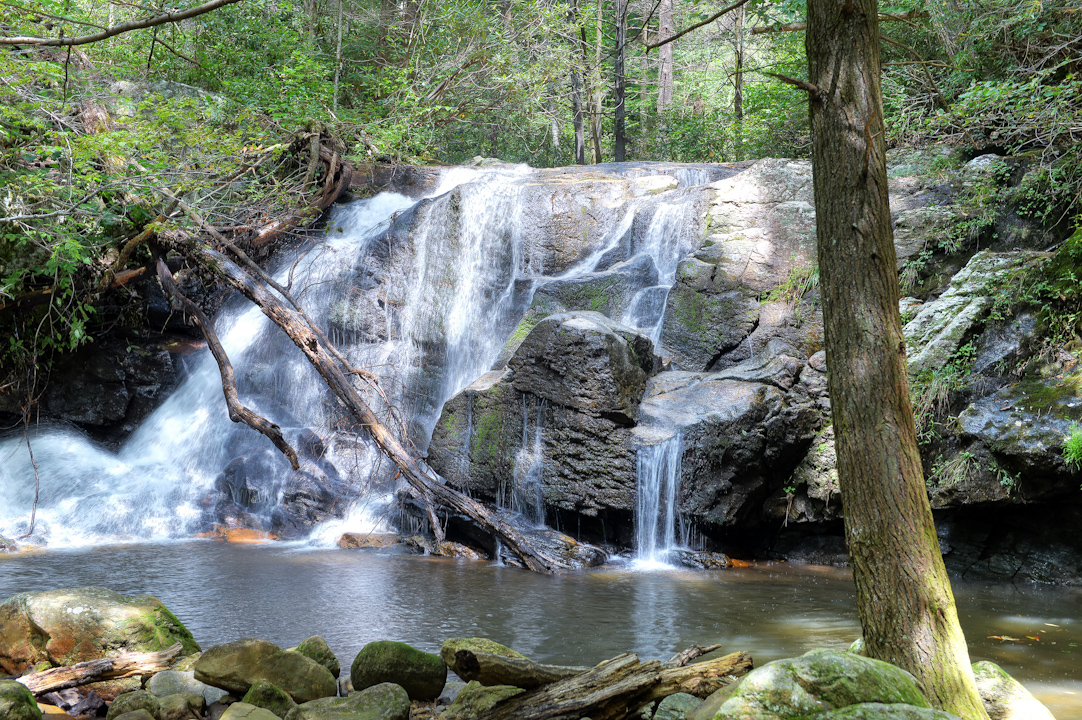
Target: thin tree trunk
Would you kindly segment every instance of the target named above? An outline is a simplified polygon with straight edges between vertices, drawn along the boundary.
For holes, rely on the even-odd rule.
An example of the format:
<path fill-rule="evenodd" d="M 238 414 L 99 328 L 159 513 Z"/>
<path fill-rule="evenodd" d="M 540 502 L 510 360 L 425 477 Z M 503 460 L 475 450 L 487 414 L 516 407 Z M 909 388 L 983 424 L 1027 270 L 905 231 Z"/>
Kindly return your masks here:
<path fill-rule="evenodd" d="M 591 115 L 591 135 L 594 160 L 594 164 L 601 163 L 603 158 L 601 146 L 601 138 L 603 115 L 603 99 L 602 88 L 603 82 L 599 79 L 595 84 L 593 98 L 593 105 Z M 596 35 L 594 65 L 595 72 L 600 72 L 602 55 L 603 39 L 603 3 L 598 0 L 596 12 Z"/>
<path fill-rule="evenodd" d="M 614 122 L 614 158 L 616 162 L 625 162 L 626 146 L 625 93 L 626 87 L 625 69 L 627 24 L 627 0 L 616 0 L 616 49 L 614 63 L 614 99 L 615 103 Z"/>
<path fill-rule="evenodd" d="M 819 260 L 823 297 L 828 376 L 849 555 L 856 585 L 858 610 L 868 654 L 912 672 L 932 706 L 972 720 L 988 718 L 975 688 L 971 666 L 939 547 L 923 477 L 907 383 L 905 344 L 898 307 L 899 287 L 888 200 L 876 0 L 809 0 L 806 47 L 809 63 L 810 114 Z"/>
<path fill-rule="evenodd" d="M 659 117 L 663 117 L 668 110 L 673 100 L 673 49 L 674 43 L 668 43 L 659 48 L 658 92 L 657 109 Z M 659 39 L 666 39 L 674 33 L 673 10 L 673 0 L 660 0 L 659 13 L 659 28 L 658 33 Z"/>
<path fill-rule="evenodd" d="M 337 17 L 337 34 L 335 63 L 334 86 L 333 102 L 332 109 L 337 112 L 339 105 L 339 87 L 342 64 L 342 47 L 343 25 L 343 0 L 338 0 Z"/>
<path fill-rule="evenodd" d="M 575 147 L 575 163 L 585 165 L 585 133 L 583 107 L 583 72 L 576 59 L 577 55 L 572 47 L 571 57 L 573 64 L 571 75 L 571 93 Z M 578 44 L 577 38 L 579 26 L 579 0 L 569 0 L 568 22 L 571 26 L 572 36 L 572 45 Z"/>

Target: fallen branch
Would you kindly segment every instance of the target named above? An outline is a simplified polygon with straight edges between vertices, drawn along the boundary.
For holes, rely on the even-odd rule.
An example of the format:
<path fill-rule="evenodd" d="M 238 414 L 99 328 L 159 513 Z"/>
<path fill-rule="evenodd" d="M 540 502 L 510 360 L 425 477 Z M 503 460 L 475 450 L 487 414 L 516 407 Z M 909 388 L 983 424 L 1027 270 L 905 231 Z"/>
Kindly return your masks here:
<path fill-rule="evenodd" d="M 455 651 L 451 668 L 464 682 L 477 681 L 486 686 L 497 685 L 512 685 L 520 688 L 531 689 L 589 672 L 589 668 L 568 666 L 546 665 L 522 657 L 510 657 L 489 652 L 465 648 Z"/>
<path fill-rule="evenodd" d="M 241 0 L 211 0 L 211 1 L 187 10 L 167 13 L 142 20 L 131 21 L 108 27 L 97 33 L 67 38 L 46 38 L 21 36 L 13 37 L 0 37 L 0 45 L 72 46 L 93 43 L 135 30 L 153 27 L 164 24 L 177 22 L 206 13 Z"/>
<path fill-rule="evenodd" d="M 183 649 L 181 643 L 177 643 L 166 649 L 158 652 L 144 653 L 126 653 L 110 658 L 99 659 L 25 675 L 15 679 L 31 690 L 32 694 L 39 695 L 104 680 L 154 674 L 167 669 L 174 659 L 180 655 Z"/>

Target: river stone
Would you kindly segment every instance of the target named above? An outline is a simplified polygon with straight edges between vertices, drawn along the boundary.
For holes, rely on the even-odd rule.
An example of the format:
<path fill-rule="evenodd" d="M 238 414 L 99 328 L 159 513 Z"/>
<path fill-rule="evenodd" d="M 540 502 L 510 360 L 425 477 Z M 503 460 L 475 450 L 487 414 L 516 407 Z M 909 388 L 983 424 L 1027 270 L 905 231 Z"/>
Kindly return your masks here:
<path fill-rule="evenodd" d="M 268 680 L 288 693 L 295 701 L 300 703 L 337 694 L 337 683 L 329 671 L 318 663 L 296 652 L 287 651 L 268 641 L 257 639 L 247 639 L 215 646 L 205 651 L 195 666 L 195 679 L 226 690 L 239 696 L 247 692 L 254 682 L 260 679 Z"/>
<path fill-rule="evenodd" d="M 14 680 L 0 680 L 0 718 L 7 720 L 41 720 L 42 713 L 37 704 L 33 695 L 27 687 Z"/>
<path fill-rule="evenodd" d="M 1054 720 L 1052 715 L 1045 706 L 1032 695 L 1026 688 L 997 665 L 987 660 L 972 664 L 978 691 L 991 720 Z"/>
<path fill-rule="evenodd" d="M 156 719 L 160 720 L 160 706 L 158 698 L 143 690 L 136 690 L 118 696 L 110 705 L 106 716 L 107 720 L 114 720 L 119 716 L 139 710 L 144 710 Z"/>
<path fill-rule="evenodd" d="M 446 682 L 447 666 L 439 656 L 418 650 L 405 643 L 384 640 L 371 642 L 364 646 L 355 658 L 351 667 L 351 680 L 355 690 L 362 690 L 383 683 L 395 683 L 405 689 L 411 700 L 434 701 L 441 693 Z"/>
<path fill-rule="evenodd" d="M 405 690 L 398 684 L 384 682 L 353 693 L 344 698 L 325 698 L 305 703 L 293 709 L 286 715 L 285 720 L 408 720 L 410 713 L 410 700 Z"/>
<path fill-rule="evenodd" d="M 313 636 L 303 640 L 294 650 L 327 668 L 336 679 L 340 676 L 341 668 L 338 659 L 326 642 L 321 636 Z"/>
<path fill-rule="evenodd" d="M 460 691 L 442 716 L 443 720 L 471 720 L 501 702 L 526 692 L 524 689 L 509 685 L 499 685 L 485 686 L 477 681 L 471 681 Z"/>
<path fill-rule="evenodd" d="M 888 663 L 834 650 L 814 650 L 799 657 L 774 661 L 752 671 L 737 683 L 721 690 L 714 702 L 721 701 L 716 713 L 712 717 L 716 720 L 752 717 L 767 720 L 811 715 L 860 703 L 904 704 L 927 708 L 928 704 L 918 688 L 912 675 Z"/>
<path fill-rule="evenodd" d="M 525 660 L 525 656 L 508 647 L 487 638 L 449 638 L 441 645 L 440 656 L 446 665 L 453 670 L 456 664 L 456 653 L 461 650 L 478 651 L 505 657 L 521 658 Z"/>
<path fill-rule="evenodd" d="M 204 708 L 207 704 L 205 699 L 200 693 L 177 693 L 158 698 L 159 704 L 159 720 L 202 720 Z"/>
<path fill-rule="evenodd" d="M 279 716 L 264 708 L 259 707 L 243 702 L 237 702 L 228 706 L 223 714 L 221 715 L 220 720 L 279 720 Z"/>
<path fill-rule="evenodd" d="M 157 718 L 145 709 L 140 708 L 130 712 L 115 716 L 112 720 L 158 720 Z"/>
<path fill-rule="evenodd" d="M 241 700 L 242 702 L 269 710 L 278 716 L 283 718 L 297 704 L 283 689 L 264 679 L 257 679 Z"/>
<path fill-rule="evenodd" d="M 194 670 L 168 670 L 159 672 L 152 676 L 146 684 L 146 690 L 157 697 L 161 698 L 169 695 L 191 693 L 202 695 L 208 705 L 217 701 L 229 693 L 225 691 L 194 679 Z"/>
<path fill-rule="evenodd" d="M 596 417 L 605 417 L 623 425 L 633 425 L 647 378 L 657 370 L 651 339 L 633 329 L 611 320 L 596 312 L 571 312 L 546 318 L 531 331 L 508 364 L 514 373 L 512 381 L 514 388 Z"/>
<path fill-rule="evenodd" d="M 883 703 L 859 703 L 813 715 L 807 720 L 960 720 L 957 716 L 947 712 L 930 708 L 898 703 L 889 704 Z"/>
<path fill-rule="evenodd" d="M 102 587 L 86 587 L 15 594 L 0 604 L 0 669 L 9 674 L 21 673 L 46 659 L 55 666 L 67 666 L 128 651 L 141 652 L 160 651 L 180 641 L 186 653 L 198 652 L 199 647 L 189 631 L 158 599 L 147 595 L 128 597 Z"/>
<path fill-rule="evenodd" d="M 688 712 L 697 707 L 702 703 L 701 699 L 687 693 L 678 693 L 665 697 L 658 705 L 653 715 L 653 720 L 683 720 Z"/>

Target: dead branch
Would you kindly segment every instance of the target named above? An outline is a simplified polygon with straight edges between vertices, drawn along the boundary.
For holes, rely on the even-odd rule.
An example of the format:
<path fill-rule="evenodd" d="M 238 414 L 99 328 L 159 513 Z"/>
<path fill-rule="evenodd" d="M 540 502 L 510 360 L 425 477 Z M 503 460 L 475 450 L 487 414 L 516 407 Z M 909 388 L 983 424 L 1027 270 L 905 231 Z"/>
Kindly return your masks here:
<path fill-rule="evenodd" d="M 751 34 L 761 34 L 805 31 L 807 26 L 806 23 L 790 23 L 788 24 L 769 26 L 758 26 L 751 28 Z M 879 22 L 900 21 L 906 21 L 929 17 L 929 12 L 920 10 L 913 10 L 903 13 L 879 13 L 878 18 Z"/>
<path fill-rule="evenodd" d="M 773 77 L 787 84 L 791 85 L 807 92 L 812 100 L 819 100 L 821 97 L 821 90 L 815 85 L 802 80 L 776 73 L 768 72 L 764 72 L 763 74 Z"/>
<path fill-rule="evenodd" d="M 0 37 L 0 45 L 72 46 L 93 43 L 135 30 L 153 27 L 169 23 L 174 23 L 209 12 L 240 1 L 241 0 L 211 0 L 211 1 L 187 10 L 167 13 L 149 18 L 127 22 L 109 27 L 97 33 L 67 38 L 46 38 L 21 36 L 11 37 Z"/>
<path fill-rule="evenodd" d="M 110 658 L 99 659 L 25 675 L 15 679 L 31 690 L 32 694 L 39 695 L 103 680 L 155 674 L 168 668 L 174 659 L 180 655 L 183 649 L 181 643 L 177 643 L 162 651 L 147 653 L 126 653 Z"/>
<path fill-rule="evenodd" d="M 183 311 L 195 318 L 219 367 L 224 394 L 230 419 L 234 422 L 241 422 L 256 430 L 270 439 L 275 446 L 287 457 L 294 471 L 300 469 L 297 453 L 286 441 L 278 425 L 264 418 L 242 404 L 239 399 L 233 368 L 214 330 L 211 322 L 197 305 L 180 292 L 168 268 L 160 256 L 156 259 L 158 276 L 165 291 Z"/>

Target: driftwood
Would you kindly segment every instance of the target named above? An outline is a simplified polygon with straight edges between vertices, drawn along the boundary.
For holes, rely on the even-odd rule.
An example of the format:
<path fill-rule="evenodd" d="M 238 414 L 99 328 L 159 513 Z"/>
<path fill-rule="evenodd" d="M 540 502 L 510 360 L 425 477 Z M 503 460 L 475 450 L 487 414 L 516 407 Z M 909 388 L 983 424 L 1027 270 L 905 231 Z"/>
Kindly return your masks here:
<path fill-rule="evenodd" d="M 702 698 L 731 683 L 734 677 L 745 674 L 752 666 L 751 657 L 740 651 L 714 660 L 678 668 L 666 668 L 658 661 L 641 662 L 635 655 L 625 654 L 604 662 L 585 672 L 508 699 L 479 714 L 476 720 L 575 720 L 586 717 L 596 720 L 620 720 L 636 717 L 643 706 L 675 693 L 685 692 Z"/>
<path fill-rule="evenodd" d="M 460 649 L 454 653 L 452 669 L 463 681 L 477 681 L 486 686 L 497 685 L 511 685 L 528 690 L 589 672 L 590 668 L 580 667 L 549 665 L 538 663 L 526 658 L 510 657 L 480 650 Z"/>
<path fill-rule="evenodd" d="M 302 313 L 274 295 L 225 255 L 190 238 L 171 242 L 170 247 L 196 265 L 224 280 L 258 306 L 264 314 L 283 330 L 304 354 L 346 408 L 368 432 L 378 447 L 397 467 L 406 481 L 424 497 L 468 517 L 484 531 L 500 539 L 506 547 L 517 554 L 528 569 L 548 574 L 566 568 L 566 564 L 536 550 L 518 530 L 480 503 L 446 486 L 438 476 L 420 466 L 363 400 L 337 359 L 340 355 Z M 164 243 L 170 243 L 167 238 L 159 238 Z"/>
<path fill-rule="evenodd" d="M 158 652 L 144 653 L 126 653 L 110 658 L 99 659 L 25 675 L 16 679 L 31 690 L 32 694 L 39 695 L 104 680 L 154 674 L 167 669 L 174 659 L 179 656 L 183 648 L 179 642 L 166 649 Z"/>

